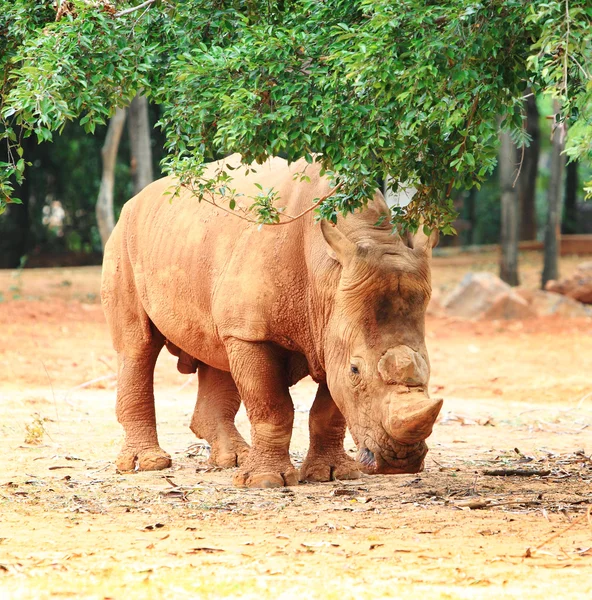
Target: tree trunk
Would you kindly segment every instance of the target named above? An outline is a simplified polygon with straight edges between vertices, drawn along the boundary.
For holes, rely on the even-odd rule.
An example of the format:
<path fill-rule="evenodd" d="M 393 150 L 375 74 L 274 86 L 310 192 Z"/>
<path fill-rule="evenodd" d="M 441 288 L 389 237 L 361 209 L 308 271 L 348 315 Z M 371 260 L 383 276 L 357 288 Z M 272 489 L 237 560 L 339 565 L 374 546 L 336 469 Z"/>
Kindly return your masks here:
<path fill-rule="evenodd" d="M 562 154 L 564 146 L 564 124 L 554 128 L 552 139 L 550 178 L 548 190 L 548 212 L 545 230 L 544 247 L 544 266 L 542 276 L 542 285 L 543 289 L 548 281 L 558 279 L 559 275 L 558 261 L 560 246 L 560 223 L 562 199 L 562 178 L 565 160 Z M 559 113 L 559 103 L 554 101 L 554 114 Z"/>
<path fill-rule="evenodd" d="M 578 161 L 570 162 L 566 165 L 565 198 L 565 205 L 563 213 L 562 228 L 562 233 L 569 234 L 573 234 L 578 233 L 578 216 L 577 201 L 578 179 Z"/>
<path fill-rule="evenodd" d="M 521 213 L 520 240 L 535 240 L 537 236 L 536 210 L 535 206 L 536 194 L 536 184 L 538 172 L 538 165 L 540 150 L 540 138 L 539 115 L 535 97 L 531 95 L 525 99 L 526 120 L 525 127 L 531 138 L 530 146 L 524 148 L 524 153 L 520 175 L 518 181 L 518 193 Z"/>
<path fill-rule="evenodd" d="M 19 185 L 15 185 L 14 196 L 21 199 L 22 204 L 9 204 L 5 212 L 0 218 L 4 220 L 4 225 L 0 234 L 2 238 L 0 245 L 0 269 L 7 268 L 18 268 L 29 251 L 32 240 L 31 231 L 30 199 L 32 192 L 30 183 L 31 167 L 25 166 L 24 181 Z M 21 139 L 25 157 L 32 155 L 37 145 L 35 136 Z M 0 160 L 6 161 L 8 157 L 0 155 Z"/>
<path fill-rule="evenodd" d="M 138 94 L 131 103 L 128 112 L 128 130 L 130 141 L 131 163 L 131 171 L 133 180 L 134 196 L 138 193 L 146 186 L 153 181 L 152 154 L 151 148 L 150 127 L 148 113 L 148 102 L 145 96 Z"/>
<path fill-rule="evenodd" d="M 476 245 L 476 202 L 477 188 L 473 187 L 465 197 L 465 206 L 467 226 L 464 235 L 464 245 Z"/>
<path fill-rule="evenodd" d="M 5 212 L 2 217 L 10 222 L 10 226 L 4 235 L 3 244 L 4 248 L 0 250 L 0 269 L 8 268 L 12 269 L 20 266 L 29 249 L 29 243 L 31 223 L 29 211 L 29 179 L 27 177 L 20 186 L 15 187 L 15 196 L 19 196 L 23 204 L 9 204 Z"/>
<path fill-rule="evenodd" d="M 501 195 L 501 246 L 500 269 L 500 278 L 514 287 L 519 284 L 518 271 L 519 208 L 519 202 L 517 190 L 514 186 L 514 181 L 516 169 L 516 148 L 508 132 L 500 132 L 501 144 L 499 155 L 499 171 Z"/>
<path fill-rule="evenodd" d="M 96 207 L 96 214 L 103 250 L 115 224 L 113 205 L 113 198 L 115 175 L 115 168 L 119 144 L 125 121 L 126 115 L 126 110 L 118 108 L 115 113 L 110 119 L 104 144 L 101 151 L 103 164 L 102 177 Z"/>

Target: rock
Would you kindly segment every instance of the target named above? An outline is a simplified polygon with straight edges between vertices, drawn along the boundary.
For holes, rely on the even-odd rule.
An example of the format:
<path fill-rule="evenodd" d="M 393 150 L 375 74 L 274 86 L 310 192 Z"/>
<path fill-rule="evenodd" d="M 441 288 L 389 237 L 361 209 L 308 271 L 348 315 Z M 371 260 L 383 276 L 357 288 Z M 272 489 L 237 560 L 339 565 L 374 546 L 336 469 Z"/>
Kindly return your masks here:
<path fill-rule="evenodd" d="M 440 291 L 436 289 L 433 289 L 429 303 L 425 314 L 436 317 L 445 315 L 445 310 L 442 304 L 442 295 Z"/>
<path fill-rule="evenodd" d="M 592 308 L 581 302 L 567 296 L 563 296 L 556 307 L 555 314 L 568 318 L 588 318 L 592 317 Z"/>
<path fill-rule="evenodd" d="M 475 318 L 479 316 L 490 307 L 495 298 L 511 290 L 510 286 L 502 281 L 497 277 L 489 273 L 468 273 L 459 284 L 444 301 L 444 306 L 449 314 L 456 316 L 467 318 Z"/>
<path fill-rule="evenodd" d="M 497 320 L 524 319 L 554 315 L 566 318 L 592 318 L 592 308 L 568 296 L 548 291 L 522 288 L 513 288 L 491 273 L 480 272 L 467 274 L 460 283 L 443 302 L 439 303 L 448 315 L 470 319 Z M 591 289 L 592 287 L 592 263 L 586 263 L 578 268 L 579 274 L 584 272 L 583 265 L 589 269 Z M 432 314 L 437 314 L 437 306 L 434 306 Z"/>
<path fill-rule="evenodd" d="M 545 289 L 550 292 L 554 292 L 568 297 L 585 304 L 592 304 L 592 262 L 586 262 L 579 265 L 572 276 L 557 281 L 553 280 L 547 282 Z"/>
<path fill-rule="evenodd" d="M 526 301 L 513 290 L 509 292 L 505 292 L 497 296 L 486 311 L 483 312 L 480 318 L 486 320 L 499 320 L 526 319 L 536 317 L 537 313 L 533 309 Z"/>
<path fill-rule="evenodd" d="M 571 298 L 557 293 L 541 290 L 533 290 L 521 288 L 517 288 L 515 292 L 525 300 L 538 316 L 558 315 L 567 318 L 584 318 L 592 316 L 592 309 L 581 303 Z"/>
<path fill-rule="evenodd" d="M 513 288 L 493 274 L 484 272 L 468 273 L 457 287 L 444 302 L 444 307 L 449 315 L 472 319 L 522 319 L 536 316 L 536 313 L 525 299 L 515 292 Z"/>

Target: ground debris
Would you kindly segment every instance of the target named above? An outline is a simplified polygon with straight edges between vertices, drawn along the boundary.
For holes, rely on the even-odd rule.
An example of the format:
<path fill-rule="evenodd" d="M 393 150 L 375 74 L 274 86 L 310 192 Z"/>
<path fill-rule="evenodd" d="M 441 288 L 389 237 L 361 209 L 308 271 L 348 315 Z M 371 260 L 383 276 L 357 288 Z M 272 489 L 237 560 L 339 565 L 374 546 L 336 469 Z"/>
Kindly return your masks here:
<path fill-rule="evenodd" d="M 444 425 L 452 423 L 458 423 L 462 426 L 490 426 L 495 427 L 496 425 L 492 416 L 484 417 L 470 417 L 466 415 L 451 412 L 447 412 L 438 423 Z"/>
<path fill-rule="evenodd" d="M 157 522 L 158 523 L 148 525 L 142 528 L 139 529 L 142 531 L 151 531 L 165 527 L 165 524 Z"/>
<path fill-rule="evenodd" d="M 332 491 L 330 495 L 333 496 L 355 496 L 358 494 L 357 490 L 356 490 L 352 488 L 337 488 L 333 490 Z"/>
<path fill-rule="evenodd" d="M 552 541 L 564 535 L 564 534 L 578 525 L 587 521 L 587 524 L 592 531 L 592 504 L 587 507 L 586 512 L 575 519 L 571 521 L 569 525 L 559 531 L 554 533 L 543 541 L 533 548 L 528 547 L 524 554 L 524 558 L 533 558 L 537 553 L 541 553 L 541 549 Z M 563 554 L 569 559 L 569 555 L 562 549 Z M 586 548 L 583 554 L 587 554 L 590 548 Z M 580 554 L 582 553 L 578 552 L 576 553 Z"/>
<path fill-rule="evenodd" d="M 187 554 L 191 554 L 208 553 L 208 554 L 225 552 L 225 550 L 220 548 L 208 547 L 196 547 L 186 551 Z"/>
<path fill-rule="evenodd" d="M 365 476 L 356 482 L 340 481 L 273 490 L 237 490 L 231 486 L 233 471 L 208 466 L 209 449 L 188 430 L 196 392 L 182 389 L 190 379 L 182 378 L 164 353 L 156 368 L 158 425 L 163 447 L 173 455 L 173 468 L 160 472 L 117 474 L 114 465 L 122 435 L 113 410 L 114 392 L 94 384 L 77 390 L 72 403 L 60 392 L 101 375 L 93 369 L 91 354 L 106 355 L 111 373 L 116 359 L 98 303 L 89 313 L 76 303 L 27 302 L 1 304 L 0 329 L 7 342 L 0 349 L 0 360 L 8 374 L 0 391 L 0 433 L 7 449 L 0 479 L 0 586 L 8 597 L 129 597 L 144 596 L 231 597 L 240 592 L 252 598 L 413 597 L 437 584 L 436 593 L 497 598 L 509 594 L 544 600 L 552 589 L 557 598 L 591 597 L 592 583 L 585 575 L 592 562 L 592 533 L 584 517 L 592 501 L 592 448 L 589 443 L 592 395 L 586 369 L 592 350 L 592 322 L 534 319 L 517 323 L 427 320 L 434 379 L 441 385 L 449 416 L 430 438 L 425 470 L 421 474 Z M 316 385 L 308 378 L 291 389 L 297 409 L 291 448 L 293 464 L 301 462 L 310 444 L 305 412 L 315 399 Z M 23 445 L 24 426 L 33 419 L 33 409 L 55 418 L 42 423 L 48 432 L 40 445 Z M 544 476 L 485 476 L 484 471 L 550 471 Z M 236 425 L 247 439 L 248 419 L 242 407 Z M 40 358 L 59 387 L 53 399 Z M 349 434 L 345 443 L 347 454 L 354 454 Z M 30 403 L 35 394 L 47 401 Z M 316 541 L 340 544 L 314 546 Z"/>
<path fill-rule="evenodd" d="M 210 447 L 207 443 L 203 442 L 198 442 L 193 444 L 192 444 L 179 454 L 184 454 L 187 458 L 195 458 L 207 460 L 210 455 Z"/>
<path fill-rule="evenodd" d="M 496 470 L 487 470 L 483 471 L 483 475 L 490 476 L 502 476 L 500 477 L 513 476 L 529 477 L 534 476 L 547 476 L 552 472 L 549 470 L 536 470 L 514 469 L 498 469 Z"/>
<path fill-rule="evenodd" d="M 338 547 L 341 545 L 340 544 L 332 542 L 326 541 L 317 541 L 313 542 L 303 542 L 300 544 L 302 547 L 309 548 L 313 548 L 334 547 Z"/>
<path fill-rule="evenodd" d="M 474 510 L 509 505 L 536 504 L 540 504 L 540 501 L 536 500 L 533 501 L 525 500 L 499 501 L 491 498 L 470 498 L 472 499 L 467 499 L 455 501 L 451 504 L 457 508 L 465 510 Z"/>

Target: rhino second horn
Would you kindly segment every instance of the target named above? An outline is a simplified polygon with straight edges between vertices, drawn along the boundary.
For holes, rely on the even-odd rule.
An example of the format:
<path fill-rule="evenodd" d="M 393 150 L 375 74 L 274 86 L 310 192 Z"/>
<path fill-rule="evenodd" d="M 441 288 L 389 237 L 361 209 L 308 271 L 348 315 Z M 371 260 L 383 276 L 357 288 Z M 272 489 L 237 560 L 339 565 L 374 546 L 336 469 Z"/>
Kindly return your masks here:
<path fill-rule="evenodd" d="M 423 386 L 427 385 L 429 378 L 429 368 L 427 362 L 420 353 L 405 345 L 401 345 L 390 349 L 382 356 L 378 364 L 378 370 L 383 380 L 388 384 L 401 384 L 409 386 Z"/>
<path fill-rule="evenodd" d="M 424 440 L 431 434 L 433 426 L 443 404 L 443 399 L 432 399 L 425 397 L 422 392 L 421 397 L 414 394 L 407 400 L 400 402 L 400 398 L 392 398 L 389 413 L 389 422 L 387 426 L 388 433 L 399 443 L 411 445 Z"/>

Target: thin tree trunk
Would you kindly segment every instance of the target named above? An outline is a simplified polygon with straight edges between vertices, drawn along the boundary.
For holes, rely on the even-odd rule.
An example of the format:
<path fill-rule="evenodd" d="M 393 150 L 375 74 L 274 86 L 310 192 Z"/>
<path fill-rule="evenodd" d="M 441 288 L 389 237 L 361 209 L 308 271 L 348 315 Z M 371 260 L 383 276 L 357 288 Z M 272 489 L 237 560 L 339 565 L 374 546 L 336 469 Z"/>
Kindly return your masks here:
<path fill-rule="evenodd" d="M 5 212 L 1 218 L 11 225 L 4 234 L 3 244 L 3 248 L 0 248 L 0 269 L 9 268 L 18 268 L 29 250 L 29 245 L 31 222 L 29 211 L 29 202 L 30 188 L 29 177 L 26 177 L 20 186 L 15 187 L 15 195 L 21 198 L 23 204 L 9 204 Z"/>
<path fill-rule="evenodd" d="M 128 112 L 128 130 L 130 141 L 131 163 L 131 169 L 133 181 L 134 195 L 138 193 L 154 179 L 153 173 L 149 117 L 148 116 L 148 102 L 145 96 L 138 94 L 131 103 Z"/>
<path fill-rule="evenodd" d="M 0 268 L 18 268 L 29 250 L 32 241 L 31 237 L 31 217 L 29 209 L 31 190 L 30 180 L 31 176 L 31 167 L 25 165 L 25 176 L 23 182 L 15 187 L 14 196 L 21 199 L 22 204 L 9 204 L 5 213 L 0 218 L 6 222 L 2 232 L 4 236 L 0 245 Z M 22 140 L 24 151 L 24 156 L 31 156 L 37 144 L 36 138 L 32 136 Z M 0 160 L 6 160 L 5 156 L 0 156 Z"/>
<path fill-rule="evenodd" d="M 113 199 L 115 176 L 115 168 L 120 139 L 123 129 L 125 123 L 126 113 L 125 109 L 118 108 L 113 116 L 110 120 L 104 144 L 101 151 L 103 166 L 101 183 L 98 197 L 96 205 L 96 214 L 103 250 L 115 224 L 113 205 Z"/>
<path fill-rule="evenodd" d="M 474 186 L 468 193 L 465 198 L 466 215 L 466 219 L 468 226 L 465 232 L 464 241 L 465 245 L 472 245 L 476 244 L 476 194 L 477 190 Z"/>
<path fill-rule="evenodd" d="M 500 278 L 514 287 L 519 284 L 518 269 L 519 208 L 518 193 L 514 186 L 517 153 L 515 146 L 507 132 L 500 132 L 501 144 L 499 158 L 499 171 L 501 195 L 501 246 L 500 269 Z"/>
<path fill-rule="evenodd" d="M 548 281 L 558 279 L 559 275 L 558 261 L 560 246 L 560 224 L 562 200 L 562 178 L 565 160 L 562 154 L 564 143 L 564 126 L 559 126 L 554 129 L 552 138 L 551 169 L 548 191 L 548 211 L 544 242 L 544 266 L 542 276 L 543 289 Z M 559 103 L 554 101 L 554 114 L 559 113 Z"/>
<path fill-rule="evenodd" d="M 562 226 L 562 233 L 569 234 L 573 234 L 578 233 L 578 214 L 577 201 L 578 179 L 578 161 L 568 162 L 566 166 L 565 197 L 565 205 L 563 213 Z"/>
<path fill-rule="evenodd" d="M 538 165 L 540 150 L 540 138 L 539 115 L 535 97 L 531 95 L 525 99 L 526 120 L 525 127 L 531 138 L 530 146 L 524 148 L 521 171 L 518 181 L 518 191 L 521 213 L 520 240 L 535 240 L 537 236 L 536 210 L 535 206 L 536 194 L 536 184 L 538 172 Z"/>

